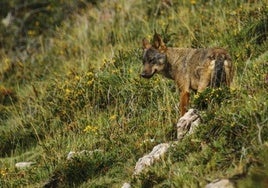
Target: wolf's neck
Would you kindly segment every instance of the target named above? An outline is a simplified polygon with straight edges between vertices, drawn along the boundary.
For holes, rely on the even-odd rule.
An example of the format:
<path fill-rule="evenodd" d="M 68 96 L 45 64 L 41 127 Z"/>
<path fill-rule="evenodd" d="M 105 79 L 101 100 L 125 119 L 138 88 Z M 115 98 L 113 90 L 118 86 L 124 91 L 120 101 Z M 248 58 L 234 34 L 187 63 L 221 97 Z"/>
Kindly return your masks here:
<path fill-rule="evenodd" d="M 193 53 L 194 51 L 193 49 L 189 48 L 175 48 L 171 47 L 167 49 L 166 54 L 166 64 L 164 69 L 162 73 L 165 77 L 169 78 L 174 80 L 176 75 L 178 74 L 178 69 L 183 69 L 185 65 L 184 64 L 185 60 L 186 61 L 187 54 Z"/>
<path fill-rule="evenodd" d="M 175 80 L 174 79 L 174 75 L 172 74 L 173 70 L 172 72 L 172 66 L 168 60 L 166 57 L 166 59 L 165 66 L 163 70 L 162 71 L 162 75 L 166 77 L 167 78 Z"/>

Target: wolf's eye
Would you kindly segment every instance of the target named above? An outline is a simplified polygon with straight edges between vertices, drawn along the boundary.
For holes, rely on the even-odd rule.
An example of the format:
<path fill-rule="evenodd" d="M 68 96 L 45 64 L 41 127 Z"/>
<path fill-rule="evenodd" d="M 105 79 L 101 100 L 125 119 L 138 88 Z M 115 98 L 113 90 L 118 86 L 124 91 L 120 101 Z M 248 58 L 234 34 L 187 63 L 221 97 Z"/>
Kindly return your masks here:
<path fill-rule="evenodd" d="M 155 57 L 150 59 L 149 58 L 149 63 L 154 63 L 155 61 Z"/>

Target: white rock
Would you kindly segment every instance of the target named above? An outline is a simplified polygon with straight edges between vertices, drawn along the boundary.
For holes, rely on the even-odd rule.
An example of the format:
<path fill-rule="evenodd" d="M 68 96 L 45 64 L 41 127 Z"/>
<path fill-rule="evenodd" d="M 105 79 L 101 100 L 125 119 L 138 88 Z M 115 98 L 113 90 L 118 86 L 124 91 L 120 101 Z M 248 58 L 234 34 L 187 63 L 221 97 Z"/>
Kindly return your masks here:
<path fill-rule="evenodd" d="M 12 23 L 13 17 L 11 13 L 12 12 L 8 12 L 8 13 L 6 17 L 2 19 L 2 24 L 6 27 L 7 27 Z"/>
<path fill-rule="evenodd" d="M 122 187 L 120 188 L 131 188 L 131 185 L 128 183 L 124 183 Z"/>
<path fill-rule="evenodd" d="M 167 151 L 170 146 L 170 144 L 168 143 L 161 143 L 163 144 L 159 144 L 153 148 L 153 150 L 148 154 L 139 159 L 135 166 L 134 175 L 137 175 L 142 172 L 142 170 L 146 167 L 151 165 L 163 155 L 167 152 Z"/>
<path fill-rule="evenodd" d="M 223 179 L 219 180 L 216 180 L 208 184 L 207 184 L 205 188 L 233 188 L 235 187 L 233 182 L 232 182 L 228 179 Z"/>
<path fill-rule="evenodd" d="M 73 158 L 76 153 L 77 152 L 71 151 L 70 151 L 67 156 L 67 160 L 69 160 Z"/>
<path fill-rule="evenodd" d="M 15 164 L 15 167 L 21 169 L 23 168 L 27 168 L 33 165 L 34 164 L 36 163 L 34 162 L 19 162 Z"/>
<path fill-rule="evenodd" d="M 177 138 L 178 140 L 182 140 L 185 136 L 187 134 L 192 134 L 196 128 L 199 124 L 201 120 L 199 115 L 198 114 L 197 110 L 193 109 L 189 109 L 187 113 L 184 114 L 179 120 L 177 124 Z"/>
<path fill-rule="evenodd" d="M 101 152 L 104 150 L 97 149 L 96 150 L 90 151 L 86 150 L 78 151 L 79 152 L 70 151 L 67 156 L 67 160 L 71 160 L 73 157 L 78 156 L 84 155 L 88 154 L 91 155 L 96 152 Z"/>

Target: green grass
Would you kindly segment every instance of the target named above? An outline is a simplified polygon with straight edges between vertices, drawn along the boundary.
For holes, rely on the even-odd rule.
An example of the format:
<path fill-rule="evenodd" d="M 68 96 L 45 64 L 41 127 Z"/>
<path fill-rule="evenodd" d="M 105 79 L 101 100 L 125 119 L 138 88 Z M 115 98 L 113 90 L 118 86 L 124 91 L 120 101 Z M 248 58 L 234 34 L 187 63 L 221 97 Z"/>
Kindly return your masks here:
<path fill-rule="evenodd" d="M 24 28 L 25 35 L 11 35 L 18 32 L 15 21 L 13 27 L 0 29 L 0 158 L 0 187 L 41 187 L 49 182 L 60 187 L 120 187 L 125 182 L 131 182 L 134 187 L 203 187 L 210 181 L 218 178 L 233 177 L 241 173 L 246 175 L 236 179 L 239 187 L 266 187 L 268 178 L 267 173 L 268 112 L 267 105 L 268 46 L 267 37 L 268 4 L 263 0 L 252 3 L 245 1 L 183 1 L 173 2 L 173 6 L 167 6 L 155 1 L 103 1 L 98 2 L 92 1 L 70 1 L 63 7 L 62 3 L 47 2 L 46 11 L 31 17 Z M 141 64 L 141 41 L 143 37 L 151 38 L 155 29 L 162 34 L 168 46 L 193 47 L 209 47 L 220 46 L 226 48 L 231 53 L 236 69 L 234 82 L 230 90 L 208 90 L 199 95 L 192 94 L 191 106 L 199 108 L 203 121 L 196 133 L 185 139 L 172 148 L 164 158 L 133 180 L 132 174 L 137 160 L 159 143 L 175 140 L 174 126 L 178 119 L 178 95 L 173 82 L 159 76 L 147 80 L 140 78 Z M 69 151 L 90 151 L 101 150 L 93 154 L 78 155 L 71 160 L 66 160 Z M 15 162 L 30 161 L 37 162 L 32 167 L 24 169 L 15 169 Z M 12 52 L 12 48 L 28 49 L 28 56 L 22 51 Z M 14 42 L 18 38 L 26 42 L 22 44 Z M 24 15 L 28 11 L 23 9 L 20 14 Z M 18 6 L 16 1 L 8 6 Z M 26 1 L 35 5 L 36 1 Z M 3 44 L 8 44 L 5 51 Z M 211 102 L 206 106 L 206 100 Z M 49 18 L 48 22 L 42 22 Z M 69 9 L 73 10 L 71 15 Z"/>

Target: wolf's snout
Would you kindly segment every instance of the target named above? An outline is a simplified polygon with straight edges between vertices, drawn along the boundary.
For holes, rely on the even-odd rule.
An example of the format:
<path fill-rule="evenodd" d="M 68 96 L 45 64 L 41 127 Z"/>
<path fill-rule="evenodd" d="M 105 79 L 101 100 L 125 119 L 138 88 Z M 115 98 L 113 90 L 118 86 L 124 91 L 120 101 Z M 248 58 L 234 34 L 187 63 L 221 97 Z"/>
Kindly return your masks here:
<path fill-rule="evenodd" d="M 146 77 L 146 73 L 143 72 L 139 75 L 142 77 Z"/>
<path fill-rule="evenodd" d="M 153 74 L 149 74 L 145 72 L 142 72 L 140 75 L 141 77 L 146 78 L 150 78 L 154 75 Z"/>
<path fill-rule="evenodd" d="M 147 77 L 145 72 L 142 72 L 140 75 L 141 77 L 146 78 Z"/>

